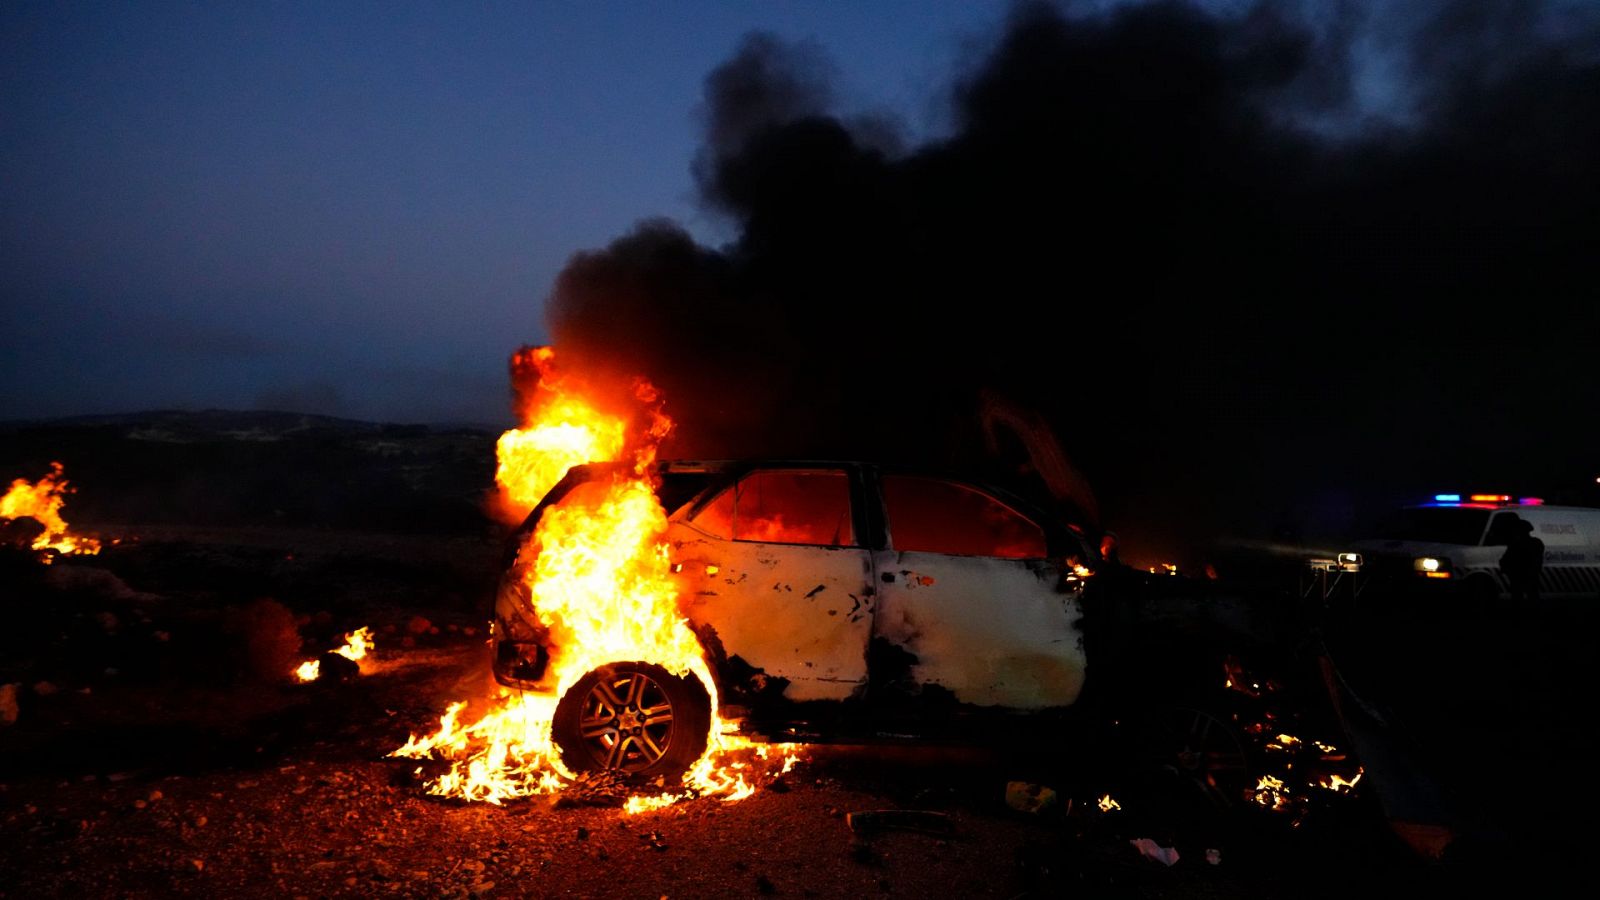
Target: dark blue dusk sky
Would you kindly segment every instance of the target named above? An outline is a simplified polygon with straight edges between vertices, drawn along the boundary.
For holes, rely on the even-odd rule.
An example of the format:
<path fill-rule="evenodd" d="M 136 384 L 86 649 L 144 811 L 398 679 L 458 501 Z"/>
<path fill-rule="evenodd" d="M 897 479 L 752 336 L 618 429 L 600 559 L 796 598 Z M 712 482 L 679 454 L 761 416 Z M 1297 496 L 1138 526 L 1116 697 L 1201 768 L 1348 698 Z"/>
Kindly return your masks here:
<path fill-rule="evenodd" d="M 601 246 L 645 216 L 670 216 L 713 245 L 730 236 L 696 206 L 690 165 L 701 133 L 697 114 L 704 76 L 757 28 L 790 40 L 813 39 L 836 65 L 841 107 L 892 113 L 912 137 L 936 133 L 952 71 L 998 30 L 1006 6 L 920 0 L 866 3 L 272 3 L 6 4 L 0 10 L 0 408 L 0 420 L 180 407 L 281 408 L 386 420 L 496 422 L 508 417 L 505 359 L 518 344 L 542 340 L 541 304 L 562 264 L 575 251 Z"/>

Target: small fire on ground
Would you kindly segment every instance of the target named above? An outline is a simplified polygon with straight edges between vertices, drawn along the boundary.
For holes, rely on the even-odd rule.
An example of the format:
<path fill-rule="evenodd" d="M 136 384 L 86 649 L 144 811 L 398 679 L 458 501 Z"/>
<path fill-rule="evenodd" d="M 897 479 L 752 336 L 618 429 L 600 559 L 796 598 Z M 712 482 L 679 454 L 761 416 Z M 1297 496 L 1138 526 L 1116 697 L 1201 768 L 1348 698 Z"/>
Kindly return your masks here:
<path fill-rule="evenodd" d="M 44 561 L 49 563 L 52 554 L 70 555 L 74 554 L 85 555 L 98 553 L 101 546 L 98 540 L 72 533 L 61 514 L 66 495 L 74 490 L 65 479 L 61 462 L 52 462 L 50 471 L 34 483 L 22 478 L 15 479 L 4 496 L 0 498 L 0 519 L 32 518 L 45 529 L 32 541 L 31 548 L 45 554 Z"/>
<path fill-rule="evenodd" d="M 466 702 L 451 703 L 433 735 L 414 735 L 392 756 L 446 761 L 450 769 L 427 784 L 430 794 L 493 803 L 565 790 L 577 779 L 554 740 L 552 726 L 560 698 L 588 673 L 609 663 L 643 660 L 676 676 L 697 678 L 710 697 L 710 726 L 706 750 L 682 778 L 682 787 L 662 783 L 656 793 L 638 793 L 626 799 L 624 810 L 630 814 L 658 809 L 691 797 L 717 797 L 730 802 L 751 796 L 760 784 L 790 770 L 799 757 L 793 744 L 757 744 L 735 734 L 736 726 L 720 718 L 717 691 L 700 643 L 678 607 L 678 586 L 665 537 L 667 518 L 654 491 L 652 466 L 658 445 L 672 427 L 656 388 L 639 378 L 615 408 L 601 408 L 602 392 L 582 378 L 557 367 L 554 347 L 525 348 L 512 358 L 513 373 L 537 376 L 534 388 L 520 397 L 522 426 L 505 433 L 497 444 L 499 500 L 511 517 L 525 516 L 574 464 L 606 461 L 631 463 L 611 477 L 589 483 L 546 511 L 519 551 L 516 566 L 541 625 L 550 634 L 550 659 L 544 678 L 551 691 L 502 691 L 485 714 L 465 724 Z"/>
<path fill-rule="evenodd" d="M 375 646 L 370 629 L 364 626 L 345 635 L 346 644 L 329 652 L 359 664 Z M 321 676 L 321 659 L 312 659 L 299 664 L 294 673 L 297 679 L 302 682 L 316 681 Z"/>

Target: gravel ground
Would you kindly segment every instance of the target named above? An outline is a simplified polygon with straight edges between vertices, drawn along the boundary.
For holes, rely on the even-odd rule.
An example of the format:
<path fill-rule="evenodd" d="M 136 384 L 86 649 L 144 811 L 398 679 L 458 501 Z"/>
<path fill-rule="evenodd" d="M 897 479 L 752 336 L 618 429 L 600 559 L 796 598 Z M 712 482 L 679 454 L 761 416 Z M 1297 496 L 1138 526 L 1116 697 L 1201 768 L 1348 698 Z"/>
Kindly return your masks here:
<path fill-rule="evenodd" d="M 1070 758 L 1020 763 L 992 749 L 811 747 L 800 768 L 741 803 L 705 798 L 638 815 L 541 798 L 495 807 L 427 796 L 410 761 L 387 758 L 412 732 L 432 731 L 447 704 L 485 689 L 487 652 L 471 595 L 497 554 L 489 542 L 460 573 L 429 561 L 414 543 L 362 542 L 306 531 L 287 546 L 282 535 L 258 534 L 146 541 L 45 570 L 21 558 L 0 559 L 0 597 L 12 628 L 0 634 L 0 681 L 14 686 L 16 721 L 0 727 L 0 897 L 667 897 L 1279 897 L 1348 897 L 1359 893 L 1450 892 L 1483 885 L 1483 867 L 1422 863 L 1393 839 L 1373 798 L 1359 795 L 1291 827 L 1285 817 L 1250 811 L 1195 829 L 1162 805 L 1117 792 L 1125 809 L 1102 815 L 1093 802 L 1108 786 Z M 378 643 L 366 675 L 297 686 L 286 677 L 297 659 L 338 645 L 343 630 L 371 625 Z M 919 809 L 934 832 L 852 828 L 852 813 Z M 1051 786 L 1061 799 L 1040 813 L 1019 812 L 1004 801 L 1013 780 Z M 1130 842 L 1141 837 L 1178 850 L 1171 867 L 1144 858 Z M 1526 886 L 1548 874 L 1523 867 L 1508 872 Z M 475 556 L 453 551 L 450 566 Z"/>
<path fill-rule="evenodd" d="M 545 797 L 498 807 L 428 797 L 413 777 L 414 763 L 384 757 L 412 731 L 427 728 L 445 701 L 481 681 L 482 643 L 458 632 L 409 648 L 378 649 L 376 672 L 344 683 L 255 688 L 248 714 L 204 740 L 169 717 L 170 730 L 91 726 L 108 708 L 156 710 L 149 685 L 41 697 L 7 739 L 14 749 L 32 739 L 52 747 L 77 743 L 75 752 L 17 756 L 33 771 L 7 778 L 0 796 L 0 894 L 7 897 L 242 896 L 307 897 L 456 897 L 479 896 L 667 897 L 1048 896 L 1085 889 L 1098 896 L 1167 897 L 1345 896 L 1356 886 L 1435 877 L 1429 868 L 1403 857 L 1370 815 L 1305 835 L 1268 821 L 1219 845 L 1220 865 L 1207 865 L 1202 848 L 1179 847 L 1181 859 L 1170 868 L 1142 858 L 1128 842 L 1150 823 L 1131 813 L 1100 814 L 1081 799 L 1033 815 L 1011 810 L 1002 800 L 1009 773 L 989 754 L 820 747 L 793 773 L 741 803 L 702 799 L 631 817 L 614 808 L 565 806 Z M 857 834 L 848 815 L 880 809 L 927 809 L 947 835 L 895 830 Z M 145 753 L 123 741 L 151 742 L 171 752 Z M 219 691 L 194 703 L 226 703 L 230 694 Z M 1351 854 L 1362 856 L 1370 874 L 1350 868 Z"/>

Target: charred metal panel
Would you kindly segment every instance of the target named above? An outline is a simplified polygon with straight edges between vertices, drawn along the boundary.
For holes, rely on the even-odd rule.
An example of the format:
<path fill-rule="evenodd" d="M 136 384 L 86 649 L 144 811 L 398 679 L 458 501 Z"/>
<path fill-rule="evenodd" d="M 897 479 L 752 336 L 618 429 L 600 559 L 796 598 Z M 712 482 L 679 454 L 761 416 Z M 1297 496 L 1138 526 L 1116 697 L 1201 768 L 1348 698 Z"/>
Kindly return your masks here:
<path fill-rule="evenodd" d="M 498 584 L 495 607 L 496 617 L 506 632 L 505 637 L 517 642 L 533 641 L 544 638 L 546 630 L 539 621 L 533 607 L 529 589 L 525 579 L 529 564 L 522 555 L 525 550 L 531 557 L 532 552 L 529 548 L 532 541 L 531 535 L 524 539 L 513 562 L 502 575 Z"/>
<path fill-rule="evenodd" d="M 866 681 L 866 654 L 873 614 L 870 552 L 862 549 L 734 541 L 709 536 L 686 523 L 673 522 L 668 532 L 672 560 L 680 567 L 682 611 L 697 630 L 713 628 L 729 657 L 736 656 L 768 676 L 789 681 L 782 696 L 793 701 L 846 699 L 859 690 Z"/>
<path fill-rule="evenodd" d="M 950 691 L 960 703 L 1025 710 L 1067 706 L 1074 702 L 1082 688 L 1086 666 L 1078 593 L 1061 590 L 1061 574 L 1056 565 L 1039 560 L 1019 560 L 909 552 L 881 551 L 876 556 L 881 585 L 873 635 L 916 656 L 910 678 L 921 691 L 938 687 Z"/>

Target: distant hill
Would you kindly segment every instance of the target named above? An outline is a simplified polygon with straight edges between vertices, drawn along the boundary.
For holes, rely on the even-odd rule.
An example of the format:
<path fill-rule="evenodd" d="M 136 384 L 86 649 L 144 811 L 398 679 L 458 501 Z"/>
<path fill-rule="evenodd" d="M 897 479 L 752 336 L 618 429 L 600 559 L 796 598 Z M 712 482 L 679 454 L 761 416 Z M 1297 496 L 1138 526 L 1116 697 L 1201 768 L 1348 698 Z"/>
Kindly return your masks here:
<path fill-rule="evenodd" d="M 394 432 L 398 430 L 455 431 L 495 431 L 490 425 L 459 425 L 380 423 L 297 412 L 262 410 L 228 410 L 210 409 L 197 411 L 181 410 L 152 410 L 139 412 L 0 421 L 0 435 L 44 427 L 122 427 L 141 430 L 152 440 L 165 433 L 180 438 L 197 438 L 206 439 L 227 436 L 242 439 L 260 439 L 264 436 L 279 436 L 319 429 L 328 429 L 346 432 Z"/>
<path fill-rule="evenodd" d="M 495 430 L 484 428 L 376 423 L 289 412 L 208 410 L 151 412 L 0 423 L 0 482 L 43 475 L 52 461 L 60 461 L 76 491 L 66 504 L 67 521 L 91 526 L 96 522 L 214 525 L 257 524 L 363 529 L 397 532 L 458 532 L 485 527 L 481 502 L 493 483 Z"/>

